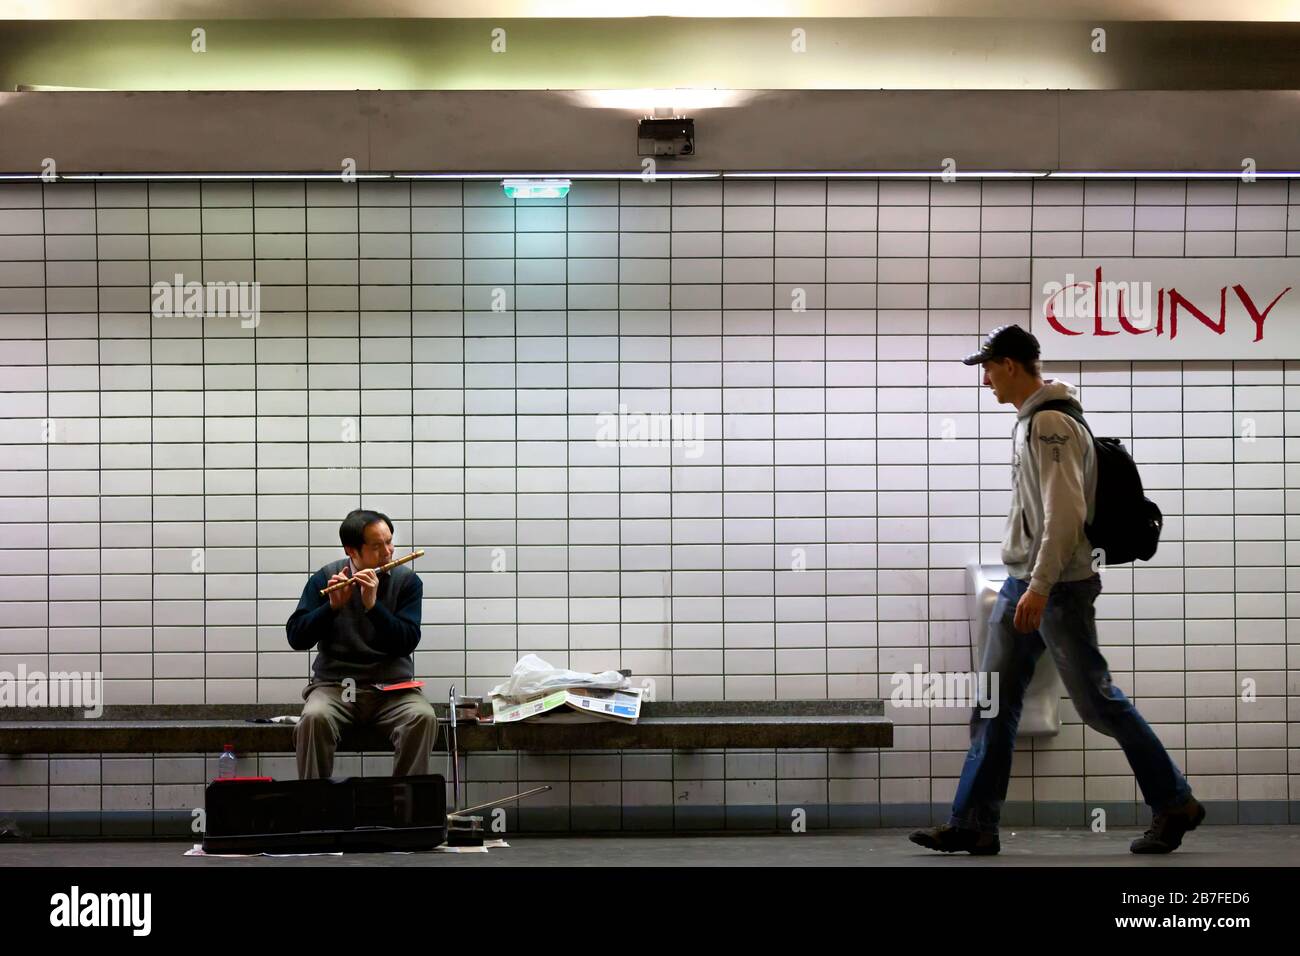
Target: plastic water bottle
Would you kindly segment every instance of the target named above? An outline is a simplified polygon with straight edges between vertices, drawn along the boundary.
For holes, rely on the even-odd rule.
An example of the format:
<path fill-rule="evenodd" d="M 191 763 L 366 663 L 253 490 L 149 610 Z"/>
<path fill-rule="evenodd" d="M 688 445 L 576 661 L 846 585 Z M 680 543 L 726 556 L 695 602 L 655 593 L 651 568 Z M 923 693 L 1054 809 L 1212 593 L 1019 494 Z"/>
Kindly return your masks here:
<path fill-rule="evenodd" d="M 226 743 L 218 762 L 218 779 L 229 779 L 236 777 L 237 758 L 232 744 Z"/>

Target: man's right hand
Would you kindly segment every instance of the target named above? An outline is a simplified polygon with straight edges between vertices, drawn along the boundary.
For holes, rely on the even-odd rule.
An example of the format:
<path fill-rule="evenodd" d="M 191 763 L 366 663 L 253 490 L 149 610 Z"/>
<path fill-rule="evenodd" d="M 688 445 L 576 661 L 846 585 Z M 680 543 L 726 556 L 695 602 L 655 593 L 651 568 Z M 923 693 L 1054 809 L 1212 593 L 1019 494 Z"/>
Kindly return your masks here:
<path fill-rule="evenodd" d="M 337 589 L 328 593 L 330 607 L 334 610 L 339 610 L 347 605 L 351 599 L 353 591 L 350 577 L 341 573 L 335 573 L 329 580 L 328 585 L 333 585 L 342 582 L 347 582 L 346 586 Z"/>

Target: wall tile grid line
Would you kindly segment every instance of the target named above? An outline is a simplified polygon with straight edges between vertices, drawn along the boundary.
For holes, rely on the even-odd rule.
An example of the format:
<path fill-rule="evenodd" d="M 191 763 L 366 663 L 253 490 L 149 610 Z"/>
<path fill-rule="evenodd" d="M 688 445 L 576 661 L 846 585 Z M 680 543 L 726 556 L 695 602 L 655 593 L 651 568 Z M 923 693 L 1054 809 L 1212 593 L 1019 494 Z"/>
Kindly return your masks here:
<path fill-rule="evenodd" d="M 424 626 L 416 670 L 437 700 L 450 684 L 482 694 L 528 652 L 583 670 L 628 667 L 673 699 L 889 698 L 895 671 L 971 669 L 965 565 L 996 561 L 1009 495 L 1010 409 L 997 406 L 959 357 L 976 348 L 982 330 L 1028 317 L 1031 257 L 1300 255 L 1300 185 L 1206 181 L 727 181 L 575 184 L 567 200 L 508 201 L 497 183 L 170 182 L 0 185 L 0 604 L 0 669 L 103 671 L 108 703 L 298 703 L 312 655 L 289 650 L 282 627 L 310 571 L 338 555 L 337 521 L 361 503 L 392 515 L 399 551 L 423 547 Z M 1045 371 L 1079 384 L 1091 425 L 1128 443 L 1167 522 L 1154 562 L 1107 570 L 1097 618 L 1116 683 L 1131 695 L 1204 799 L 1286 820 L 1297 804 L 1297 632 L 1292 630 L 1297 473 L 1289 455 L 1298 365 L 1277 361 L 1057 363 Z M 792 807 L 820 807 L 819 825 L 927 821 L 951 800 L 967 744 L 966 710 L 889 708 L 896 744 L 888 750 L 470 756 L 471 798 L 542 780 L 557 788 L 533 803 L 537 826 L 773 825 Z M 199 805 L 215 755 L 0 758 L 0 813 L 98 818 L 119 811 L 161 815 Z M 1024 823 L 1103 804 L 1128 817 L 1142 801 L 1119 746 L 1082 724 L 1067 699 L 1059 736 L 1020 741 L 1009 797 Z M 260 319 L 150 316 L 152 284 L 182 281 L 260 283 Z M 617 413 L 670 416 L 702 441 L 655 448 L 595 441 Z M 337 772 L 387 773 L 389 755 L 341 756 Z M 292 757 L 262 755 L 261 771 L 292 777 Z M 1257 682 L 1258 701 L 1240 700 L 1245 677 Z"/>

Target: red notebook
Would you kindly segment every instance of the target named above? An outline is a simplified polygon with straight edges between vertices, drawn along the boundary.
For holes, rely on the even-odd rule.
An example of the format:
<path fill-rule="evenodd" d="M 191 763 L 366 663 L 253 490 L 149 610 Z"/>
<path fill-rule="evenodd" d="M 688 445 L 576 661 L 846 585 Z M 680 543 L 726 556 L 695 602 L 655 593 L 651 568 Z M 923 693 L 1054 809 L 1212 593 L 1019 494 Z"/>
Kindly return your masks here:
<path fill-rule="evenodd" d="M 388 684 L 376 684 L 377 689 L 384 691 L 390 691 L 422 687 L 425 682 L 416 680 L 411 680 Z"/>

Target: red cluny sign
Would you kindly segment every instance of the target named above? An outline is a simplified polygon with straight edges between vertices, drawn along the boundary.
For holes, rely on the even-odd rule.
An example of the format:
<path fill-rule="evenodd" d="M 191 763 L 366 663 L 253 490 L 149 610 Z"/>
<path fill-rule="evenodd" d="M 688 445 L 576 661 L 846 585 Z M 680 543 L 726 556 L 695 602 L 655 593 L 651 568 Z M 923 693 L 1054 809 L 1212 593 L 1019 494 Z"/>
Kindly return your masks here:
<path fill-rule="evenodd" d="M 1136 360 L 1145 359 L 1271 359 L 1300 357 L 1300 257 L 1271 258 L 1163 258 L 1037 259 L 1033 261 L 1030 327 L 1041 343 L 1046 359 Z"/>

